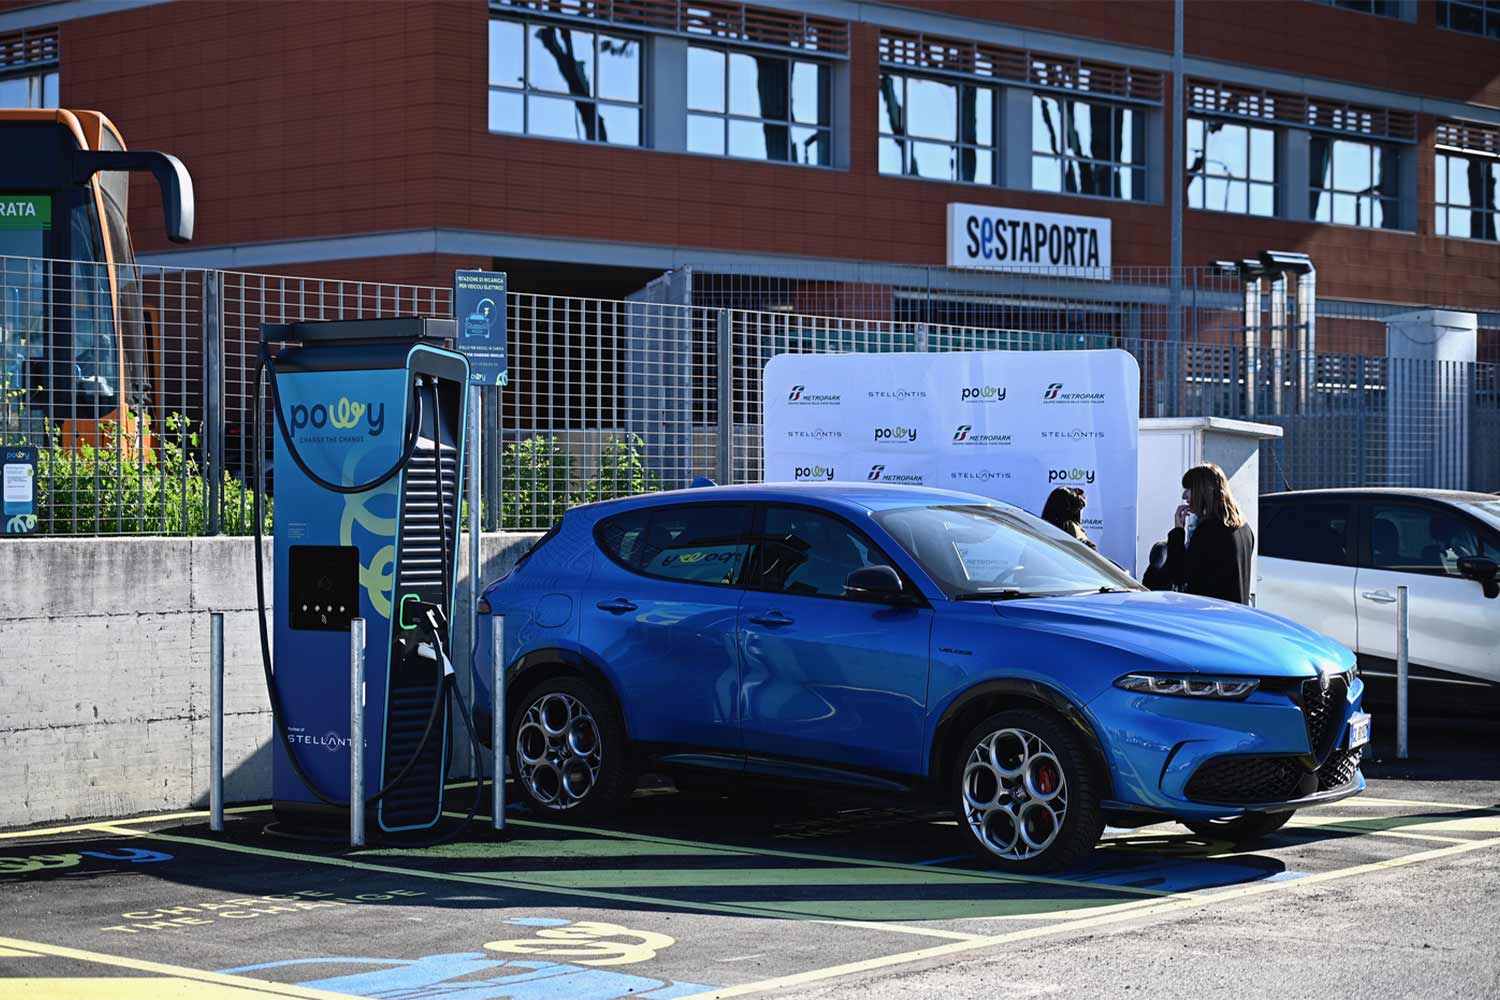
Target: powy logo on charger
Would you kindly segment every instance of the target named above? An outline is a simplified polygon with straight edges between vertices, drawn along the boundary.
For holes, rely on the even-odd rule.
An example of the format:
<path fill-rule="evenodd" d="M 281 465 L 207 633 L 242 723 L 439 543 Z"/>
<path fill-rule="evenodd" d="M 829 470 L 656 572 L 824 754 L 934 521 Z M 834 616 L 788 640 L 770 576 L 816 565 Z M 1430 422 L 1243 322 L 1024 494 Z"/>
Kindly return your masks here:
<path fill-rule="evenodd" d="M 342 430 L 354 429 L 364 419 L 370 436 L 379 436 L 384 430 L 385 403 L 365 403 L 352 401 L 345 397 L 340 397 L 336 404 L 315 403 L 311 406 L 296 403 L 292 406 L 290 415 L 292 436 L 296 437 L 298 431 L 310 427 L 317 431 L 329 426 Z"/>

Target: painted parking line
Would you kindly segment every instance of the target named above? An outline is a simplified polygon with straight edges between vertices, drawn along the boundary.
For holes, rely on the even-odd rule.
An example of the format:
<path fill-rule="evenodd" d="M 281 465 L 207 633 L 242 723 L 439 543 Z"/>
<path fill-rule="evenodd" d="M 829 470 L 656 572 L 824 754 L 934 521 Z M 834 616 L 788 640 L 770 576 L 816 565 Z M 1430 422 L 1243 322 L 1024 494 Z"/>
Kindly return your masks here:
<path fill-rule="evenodd" d="M 94 820 L 70 825 L 9 831 L 0 831 L 0 840 L 5 840 L 47 837 L 74 833 L 95 831 L 99 822 L 107 822 L 112 825 L 123 826 L 181 820 L 206 819 L 210 814 L 206 811 L 184 811 L 113 820 Z M 224 809 L 226 814 L 240 814 L 271 809 L 270 805 L 250 805 Z"/>
<path fill-rule="evenodd" d="M 1293 880 L 1257 883 L 1206 895 L 1188 896 L 1118 908 L 1109 911 L 969 941 L 956 941 L 923 949 L 863 960 L 701 993 L 678 1000 L 721 1000 L 811 984 L 868 972 L 1023 941 L 1095 928 L 1138 918 L 1207 908 L 1267 893 L 1296 891 L 1311 885 L 1392 869 L 1500 846 L 1500 837 L 1464 843 L 1311 875 Z"/>
<path fill-rule="evenodd" d="M 0 958 L 56 958 L 148 974 L 127 977 L 49 978 L 0 977 L 0 997 L 4 1000 L 38 1000 L 61 997 L 77 1000 L 154 1000 L 158 998 L 199 997 L 215 1000 L 285 997 L 303 1000 L 348 1000 L 347 995 L 274 982 L 193 969 L 168 964 L 0 936 Z"/>

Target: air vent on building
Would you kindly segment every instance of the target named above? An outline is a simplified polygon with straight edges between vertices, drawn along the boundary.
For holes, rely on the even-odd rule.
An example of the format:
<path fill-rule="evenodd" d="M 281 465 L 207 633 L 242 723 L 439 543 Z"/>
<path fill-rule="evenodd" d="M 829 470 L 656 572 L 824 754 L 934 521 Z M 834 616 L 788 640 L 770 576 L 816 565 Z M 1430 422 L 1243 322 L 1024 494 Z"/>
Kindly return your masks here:
<path fill-rule="evenodd" d="M 491 9 L 644 28 L 836 55 L 847 55 L 849 48 L 849 27 L 846 21 L 717 0 L 492 0 Z"/>
<path fill-rule="evenodd" d="M 1477 123 L 1450 119 L 1437 122 L 1435 133 L 1437 146 L 1451 150 L 1500 156 L 1500 127 Z"/>
<path fill-rule="evenodd" d="M 1358 134 L 1371 137 L 1416 142 L 1415 116 L 1410 112 L 1364 105 L 1218 81 L 1190 78 L 1186 83 L 1187 97 L 1186 103 L 1188 111 L 1219 116 L 1275 121 L 1314 129 Z"/>
<path fill-rule="evenodd" d="M 26 29 L 16 32 L 0 35 L 0 73 L 16 72 L 58 64 L 59 58 L 59 33 L 56 26 L 43 28 Z"/>

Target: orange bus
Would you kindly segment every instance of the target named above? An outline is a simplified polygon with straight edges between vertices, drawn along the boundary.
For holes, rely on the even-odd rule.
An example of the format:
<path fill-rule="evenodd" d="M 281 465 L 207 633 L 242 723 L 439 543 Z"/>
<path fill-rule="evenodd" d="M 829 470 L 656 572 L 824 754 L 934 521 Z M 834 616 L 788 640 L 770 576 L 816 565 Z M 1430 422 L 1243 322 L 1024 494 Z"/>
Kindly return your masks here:
<path fill-rule="evenodd" d="M 167 234 L 175 243 L 192 239 L 195 200 L 190 175 L 178 159 L 162 152 L 128 151 L 117 127 L 100 112 L 56 109 L 0 109 L 0 276 L 0 441 L 52 442 L 68 449 L 83 444 L 143 442 L 138 417 L 150 411 L 152 391 L 148 360 L 151 337 L 127 223 L 129 173 L 150 171 L 161 189 Z"/>

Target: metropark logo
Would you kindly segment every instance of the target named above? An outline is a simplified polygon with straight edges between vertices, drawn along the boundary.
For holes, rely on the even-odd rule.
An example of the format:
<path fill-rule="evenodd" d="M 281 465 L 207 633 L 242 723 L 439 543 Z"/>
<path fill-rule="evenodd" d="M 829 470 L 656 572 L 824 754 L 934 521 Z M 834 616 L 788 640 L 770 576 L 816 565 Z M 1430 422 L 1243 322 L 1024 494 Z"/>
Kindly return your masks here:
<path fill-rule="evenodd" d="M 924 479 L 923 475 L 919 473 L 888 473 L 886 464 L 874 464 L 871 468 L 867 477 L 867 481 L 896 484 L 923 485 Z"/>
<path fill-rule="evenodd" d="M 303 404 L 293 404 L 290 413 L 291 434 L 294 439 L 299 431 L 308 428 L 322 430 L 329 426 L 341 430 L 350 430 L 360 425 L 363 420 L 369 436 L 378 436 L 383 432 L 385 420 L 385 404 L 356 402 L 342 396 L 335 404 L 314 403 L 310 406 Z"/>
<path fill-rule="evenodd" d="M 818 466 L 796 467 L 794 471 L 794 481 L 833 481 L 835 474 L 834 466 Z"/>
<path fill-rule="evenodd" d="M 806 386 L 802 384 L 792 385 L 787 397 L 787 404 L 792 405 L 831 406 L 840 404 L 842 397 L 838 394 L 827 394 L 809 393 Z"/>
<path fill-rule="evenodd" d="M 1063 383 L 1055 382 L 1048 385 L 1043 397 L 1044 403 L 1074 403 L 1093 404 L 1102 403 L 1105 399 L 1105 394 L 1101 392 L 1067 392 Z"/>
<path fill-rule="evenodd" d="M 956 429 L 951 440 L 952 444 L 971 446 L 1009 446 L 1012 442 L 1012 436 L 1008 434 L 991 434 L 985 433 L 975 434 L 971 424 L 960 424 Z"/>

